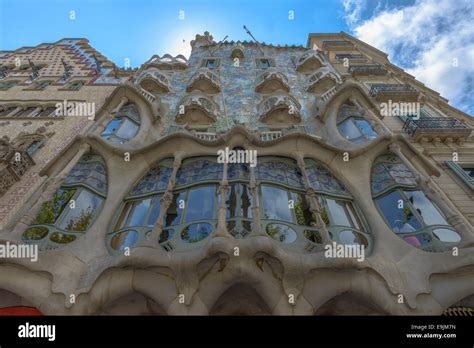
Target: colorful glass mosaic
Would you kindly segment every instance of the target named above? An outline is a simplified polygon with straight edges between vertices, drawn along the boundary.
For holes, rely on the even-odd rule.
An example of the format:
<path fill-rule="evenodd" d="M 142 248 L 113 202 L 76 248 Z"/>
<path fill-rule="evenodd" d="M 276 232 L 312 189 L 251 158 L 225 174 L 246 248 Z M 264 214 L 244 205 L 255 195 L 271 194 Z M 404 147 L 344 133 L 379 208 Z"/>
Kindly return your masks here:
<path fill-rule="evenodd" d="M 410 170 L 397 156 L 390 154 L 386 154 L 378 157 L 375 162 L 373 167 L 371 176 L 372 194 L 375 195 L 392 187 L 400 186 L 409 187 L 416 187 L 417 185 L 414 175 Z"/>

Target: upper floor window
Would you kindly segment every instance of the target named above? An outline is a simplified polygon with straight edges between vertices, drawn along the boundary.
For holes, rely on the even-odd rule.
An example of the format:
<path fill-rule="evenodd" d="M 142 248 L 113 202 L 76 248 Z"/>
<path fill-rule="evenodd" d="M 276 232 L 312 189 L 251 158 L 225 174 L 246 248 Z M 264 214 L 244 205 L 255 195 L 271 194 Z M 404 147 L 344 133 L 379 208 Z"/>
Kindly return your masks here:
<path fill-rule="evenodd" d="M 463 163 L 451 161 L 446 161 L 446 165 L 472 190 L 474 190 L 474 163 Z"/>
<path fill-rule="evenodd" d="M 46 89 L 49 86 L 54 82 L 52 81 L 49 80 L 45 81 L 38 81 L 33 84 L 31 88 L 31 89 L 42 90 Z"/>
<path fill-rule="evenodd" d="M 85 85 L 85 81 L 73 81 L 68 84 L 67 89 L 71 90 L 75 90 L 75 91 L 79 90 Z"/>
<path fill-rule="evenodd" d="M 273 59 L 267 58 L 257 58 L 255 59 L 256 65 L 256 67 L 260 69 L 266 69 L 271 67 L 274 66 L 274 62 Z"/>
<path fill-rule="evenodd" d="M 9 80 L 11 81 L 6 81 L 0 82 L 0 91 L 3 90 L 7 90 L 17 85 L 20 81 L 16 80 Z"/>
<path fill-rule="evenodd" d="M 375 139 L 378 135 L 371 125 L 366 119 L 361 116 L 359 111 L 352 105 L 344 104 L 338 109 L 337 122 L 337 126 L 340 133 L 348 140 L 355 143 L 364 143 L 371 140 Z"/>
<path fill-rule="evenodd" d="M 136 136 L 140 127 L 140 117 L 137 109 L 134 104 L 128 104 L 121 108 L 115 117 L 115 118 L 110 121 L 103 132 L 101 133 L 101 137 L 115 144 L 123 144 L 131 139 Z"/>
<path fill-rule="evenodd" d="M 373 199 L 389 227 L 406 242 L 416 247 L 429 251 L 445 251 L 460 241 L 460 236 L 448 222 L 442 212 L 419 188 L 413 174 L 403 162 L 396 156 L 392 154 L 384 154 L 377 158 L 372 168 L 371 184 Z"/>
<path fill-rule="evenodd" d="M 27 243 L 39 244 L 42 249 L 54 249 L 74 241 L 88 230 L 100 212 L 107 194 L 107 176 L 105 164 L 102 158 L 97 155 L 86 155 L 75 165 L 57 192 L 53 195 L 52 199 L 44 204 L 30 227 L 24 233 L 22 239 Z"/>
<path fill-rule="evenodd" d="M 208 58 L 203 61 L 203 66 L 209 68 L 209 69 L 213 69 L 219 67 L 220 60 L 217 58 Z"/>

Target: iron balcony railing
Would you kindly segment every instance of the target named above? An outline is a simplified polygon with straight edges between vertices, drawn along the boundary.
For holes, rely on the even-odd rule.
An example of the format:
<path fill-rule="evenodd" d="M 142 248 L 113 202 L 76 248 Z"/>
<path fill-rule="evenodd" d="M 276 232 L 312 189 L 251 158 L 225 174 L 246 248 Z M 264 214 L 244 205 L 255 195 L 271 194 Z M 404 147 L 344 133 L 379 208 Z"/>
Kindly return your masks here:
<path fill-rule="evenodd" d="M 374 84 L 372 85 L 371 86 L 370 93 L 373 97 L 380 93 L 389 92 L 405 92 L 414 93 L 418 91 L 410 85 L 408 84 Z"/>
<path fill-rule="evenodd" d="M 403 129 L 408 135 L 412 136 L 419 130 L 445 130 L 447 133 L 451 130 L 469 130 L 470 128 L 468 125 L 462 122 L 455 118 L 449 117 L 433 117 L 431 118 L 426 118 L 415 120 L 411 118 L 407 118 L 404 124 Z"/>
<path fill-rule="evenodd" d="M 366 75 L 364 74 L 373 75 L 386 75 L 388 71 L 382 66 L 377 64 L 374 64 L 370 65 L 351 65 L 348 70 L 350 74 L 361 75 Z"/>

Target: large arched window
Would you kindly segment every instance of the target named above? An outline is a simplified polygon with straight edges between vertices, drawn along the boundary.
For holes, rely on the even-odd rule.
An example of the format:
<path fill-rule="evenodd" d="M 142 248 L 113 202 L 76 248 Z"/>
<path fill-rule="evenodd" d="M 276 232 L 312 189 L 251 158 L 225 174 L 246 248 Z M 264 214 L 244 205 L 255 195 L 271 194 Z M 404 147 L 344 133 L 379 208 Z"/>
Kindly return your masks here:
<path fill-rule="evenodd" d="M 352 196 L 342 183 L 333 176 L 325 166 L 311 159 L 305 159 L 306 171 L 310 185 L 318 195 L 318 199 L 321 206 L 321 217 L 325 223 L 331 239 L 339 243 L 346 244 L 359 244 L 367 247 L 371 238 L 366 231 L 365 225 L 361 213 L 354 202 Z"/>
<path fill-rule="evenodd" d="M 101 137 L 115 144 L 122 144 L 130 140 L 135 137 L 138 132 L 140 125 L 140 118 L 138 110 L 134 104 L 128 104 L 123 106 L 116 115 L 115 118 L 110 121 L 103 132 L 101 133 Z"/>
<path fill-rule="evenodd" d="M 378 136 L 377 132 L 373 129 L 372 125 L 362 116 L 355 106 L 349 103 L 345 103 L 340 106 L 338 110 L 337 119 L 337 126 L 339 131 L 343 137 L 349 141 L 356 143 L 364 143 L 374 139 Z"/>
<path fill-rule="evenodd" d="M 159 243 L 168 251 L 180 246 L 180 250 L 196 243 L 205 240 L 208 236 L 212 234 L 217 226 L 219 201 L 218 188 L 223 175 L 223 164 L 216 163 L 216 158 L 210 157 L 201 157 L 199 158 L 192 158 L 184 160 L 176 176 L 176 184 L 173 193 L 172 201 L 164 217 L 163 226 L 163 230 L 159 238 Z"/>
<path fill-rule="evenodd" d="M 413 246 L 429 251 L 441 251 L 446 250 L 457 244 L 461 239 L 458 233 L 449 224 L 441 211 L 419 188 L 413 174 L 405 164 L 396 156 L 392 154 L 383 154 L 376 159 L 372 168 L 371 182 L 373 199 L 389 227 L 402 239 Z"/>
<path fill-rule="evenodd" d="M 274 157 L 263 157 L 258 160 L 256 168 L 256 178 L 259 182 L 259 192 L 261 199 L 260 213 L 262 221 L 262 225 L 267 234 L 274 239 L 285 244 L 297 243 L 303 246 L 307 244 L 308 240 L 317 244 L 321 244 L 321 237 L 316 225 L 316 220 L 313 214 L 310 210 L 310 206 L 305 193 L 305 189 L 302 175 L 295 161 L 290 159 Z"/>
<path fill-rule="evenodd" d="M 173 168 L 173 159 L 162 160 L 146 174 L 134 187 L 125 199 L 115 220 L 113 230 L 108 236 L 108 245 L 113 252 L 120 252 L 137 245 L 142 241 L 146 239 L 156 223 L 160 213 L 161 198 L 167 187 Z"/>
<path fill-rule="evenodd" d="M 39 244 L 42 249 L 54 249 L 74 241 L 88 230 L 101 210 L 107 193 L 107 178 L 106 167 L 102 157 L 95 155 L 85 155 L 73 168 L 59 189 L 50 200 L 44 204 L 30 227 L 24 232 L 22 239 L 27 243 Z"/>

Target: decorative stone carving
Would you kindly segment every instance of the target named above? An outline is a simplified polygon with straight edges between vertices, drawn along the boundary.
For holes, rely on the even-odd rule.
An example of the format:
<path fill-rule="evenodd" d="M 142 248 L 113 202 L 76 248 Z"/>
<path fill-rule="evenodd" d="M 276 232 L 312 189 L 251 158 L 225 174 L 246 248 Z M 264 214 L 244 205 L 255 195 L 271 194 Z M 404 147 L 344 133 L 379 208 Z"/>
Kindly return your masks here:
<path fill-rule="evenodd" d="M 266 69 L 257 76 L 257 85 L 255 89 L 257 93 L 272 93 L 278 90 L 283 90 L 281 91 L 289 92 L 290 88 L 288 82 L 288 78 L 281 72 L 277 69 L 273 67 Z"/>
<path fill-rule="evenodd" d="M 14 147 L 11 143 L 6 140 L 2 139 L 0 141 L 0 196 L 2 196 L 15 182 L 20 181 L 22 175 L 27 171 L 29 167 L 35 164 L 26 151 L 26 149 Z"/>
<path fill-rule="evenodd" d="M 189 81 L 188 87 L 187 87 L 186 91 L 189 92 L 195 91 L 199 91 L 212 94 L 220 92 L 220 84 L 219 77 L 213 72 L 209 69 L 205 67 L 201 67 L 193 74 Z"/>

